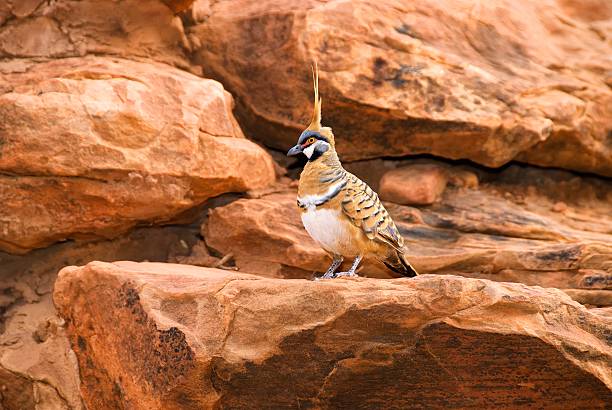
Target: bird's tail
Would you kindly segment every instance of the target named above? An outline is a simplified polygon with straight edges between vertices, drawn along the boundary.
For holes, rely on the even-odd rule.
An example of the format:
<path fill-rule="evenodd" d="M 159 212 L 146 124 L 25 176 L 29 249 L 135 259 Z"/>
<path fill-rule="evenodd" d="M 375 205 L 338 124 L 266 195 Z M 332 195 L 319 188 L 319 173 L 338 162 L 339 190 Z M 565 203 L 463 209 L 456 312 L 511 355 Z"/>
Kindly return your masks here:
<path fill-rule="evenodd" d="M 414 277 L 418 275 L 418 273 L 412 266 L 405 257 L 404 253 L 400 251 L 394 250 L 383 262 L 389 269 L 397 273 L 407 277 Z"/>

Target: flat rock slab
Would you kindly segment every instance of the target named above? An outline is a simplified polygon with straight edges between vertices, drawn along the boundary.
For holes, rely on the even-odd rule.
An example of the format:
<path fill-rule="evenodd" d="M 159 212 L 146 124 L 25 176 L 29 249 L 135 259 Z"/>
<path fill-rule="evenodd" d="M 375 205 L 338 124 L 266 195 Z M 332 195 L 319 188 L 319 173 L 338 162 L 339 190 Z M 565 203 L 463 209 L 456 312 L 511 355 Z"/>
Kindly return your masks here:
<path fill-rule="evenodd" d="M 110 263 L 94 262 L 82 267 L 67 267 L 60 272 L 53 298 L 61 316 L 66 320 L 68 334 L 80 366 L 81 393 L 88 408 L 173 409 L 232 408 L 483 408 L 603 408 L 612 401 L 612 347 L 610 343 L 611 317 L 589 311 L 558 290 L 450 276 L 426 275 L 411 279 L 379 280 L 366 278 L 319 281 L 273 279 L 181 265 L 125 262 Z"/>

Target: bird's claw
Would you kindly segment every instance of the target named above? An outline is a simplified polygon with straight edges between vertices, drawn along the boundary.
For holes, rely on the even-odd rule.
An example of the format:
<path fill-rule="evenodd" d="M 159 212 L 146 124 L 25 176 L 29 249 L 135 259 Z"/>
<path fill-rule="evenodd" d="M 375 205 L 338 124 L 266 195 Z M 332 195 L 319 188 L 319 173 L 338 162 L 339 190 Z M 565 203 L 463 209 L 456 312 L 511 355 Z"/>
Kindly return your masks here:
<path fill-rule="evenodd" d="M 334 277 L 355 277 L 358 275 L 354 272 L 350 271 L 346 272 L 337 272 Z"/>

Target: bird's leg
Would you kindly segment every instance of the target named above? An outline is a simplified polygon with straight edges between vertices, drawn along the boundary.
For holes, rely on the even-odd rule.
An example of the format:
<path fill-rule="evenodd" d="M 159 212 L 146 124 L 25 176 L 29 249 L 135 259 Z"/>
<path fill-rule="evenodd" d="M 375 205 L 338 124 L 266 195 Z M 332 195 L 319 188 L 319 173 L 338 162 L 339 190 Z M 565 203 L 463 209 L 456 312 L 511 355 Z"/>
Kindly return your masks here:
<path fill-rule="evenodd" d="M 335 274 L 335 277 L 340 277 L 345 276 L 349 277 L 353 276 L 357 276 L 355 272 L 358 266 L 361 261 L 363 256 L 362 255 L 358 255 L 353 262 L 353 263 L 350 268 L 347 272 L 339 272 Z"/>
<path fill-rule="evenodd" d="M 320 279 L 326 279 L 335 278 L 334 274 L 336 270 L 341 264 L 343 261 L 343 257 L 339 255 L 333 255 L 333 260 L 330 266 L 327 271 Z"/>

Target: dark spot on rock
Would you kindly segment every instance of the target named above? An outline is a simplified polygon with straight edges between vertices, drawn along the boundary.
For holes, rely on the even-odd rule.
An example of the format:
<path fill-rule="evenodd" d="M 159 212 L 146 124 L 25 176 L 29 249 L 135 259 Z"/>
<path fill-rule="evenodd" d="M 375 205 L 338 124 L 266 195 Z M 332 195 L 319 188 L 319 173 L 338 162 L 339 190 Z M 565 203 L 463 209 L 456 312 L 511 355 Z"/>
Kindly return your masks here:
<path fill-rule="evenodd" d="M 418 33 L 414 31 L 413 27 L 405 23 L 402 23 L 401 25 L 394 27 L 394 28 L 398 33 L 410 36 L 411 37 L 418 39 L 422 39 L 422 36 L 418 34 Z"/>
<path fill-rule="evenodd" d="M 459 228 L 455 222 L 453 220 L 444 218 L 438 218 L 437 222 L 434 226 L 445 229 L 457 229 Z"/>
<path fill-rule="evenodd" d="M 423 67 L 424 66 L 413 66 L 401 64 L 399 68 L 393 71 L 392 75 L 384 79 L 390 81 L 394 87 L 399 88 L 403 87 L 407 82 L 407 80 L 403 78 L 405 74 L 418 74 Z"/>
<path fill-rule="evenodd" d="M 121 287 L 120 294 L 125 302 L 124 306 L 130 308 L 136 306 L 134 305 L 140 301 L 139 296 L 137 291 L 127 283 Z"/>
<path fill-rule="evenodd" d="M 431 101 L 434 106 L 435 111 L 443 111 L 446 102 L 445 100 L 445 96 L 440 94 L 435 96 L 434 96 Z"/>
<path fill-rule="evenodd" d="M 612 286 L 612 275 L 592 275 L 584 277 L 583 282 L 584 286 L 589 287 L 596 287 L 604 289 L 610 289 Z"/>
<path fill-rule="evenodd" d="M 384 73 L 387 63 L 384 59 L 380 57 L 375 57 L 373 65 L 373 72 L 374 76 L 372 81 L 374 85 L 378 86 L 382 85 L 385 78 L 385 73 Z"/>
<path fill-rule="evenodd" d="M 121 385 L 120 381 L 115 381 L 113 384 L 113 394 L 118 400 L 122 401 L 124 397 L 123 390 L 121 387 Z"/>
<path fill-rule="evenodd" d="M 374 70 L 379 70 L 386 66 L 387 64 L 387 62 L 382 58 L 380 57 L 376 57 L 374 61 Z"/>
<path fill-rule="evenodd" d="M 78 336 L 77 341 L 77 342 L 79 349 L 81 352 L 85 352 L 87 349 L 87 345 L 85 340 L 82 336 Z"/>
<path fill-rule="evenodd" d="M 551 251 L 538 254 L 538 258 L 543 261 L 548 262 L 565 262 L 569 261 L 572 262 L 576 261 L 578 256 L 580 253 L 580 246 L 574 246 L 572 247 L 566 248 L 554 251 Z"/>

